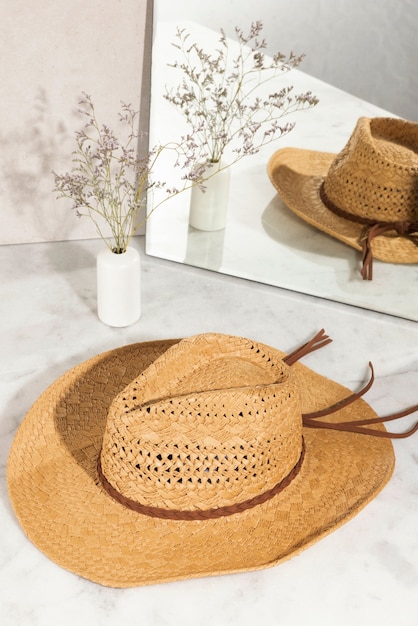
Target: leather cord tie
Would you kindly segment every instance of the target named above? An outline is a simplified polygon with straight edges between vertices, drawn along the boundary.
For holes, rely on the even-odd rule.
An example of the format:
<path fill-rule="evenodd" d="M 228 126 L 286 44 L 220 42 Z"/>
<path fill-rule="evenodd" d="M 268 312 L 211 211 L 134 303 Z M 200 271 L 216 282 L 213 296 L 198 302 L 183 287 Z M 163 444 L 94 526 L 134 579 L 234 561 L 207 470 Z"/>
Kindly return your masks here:
<path fill-rule="evenodd" d="M 286 364 L 290 366 L 306 355 L 318 349 L 319 349 L 332 342 L 332 340 L 329 336 L 325 334 L 325 330 L 321 329 L 312 339 L 293 351 L 283 358 L 283 360 Z"/>
<path fill-rule="evenodd" d="M 368 435 L 385 438 L 405 438 L 410 436 L 418 430 L 418 421 L 412 428 L 405 432 L 401 433 L 393 433 L 369 428 L 370 425 L 396 420 L 418 411 L 418 405 L 416 405 L 404 410 L 385 417 L 379 417 L 360 420 L 337 422 L 320 421 L 318 418 L 334 413 L 354 402 L 366 393 L 371 387 L 374 381 L 374 371 L 372 363 L 368 362 L 371 370 L 371 377 L 367 384 L 358 392 L 354 393 L 331 406 L 315 412 L 302 414 L 302 418 L 303 426 L 309 428 L 323 428 L 341 431 Z"/>
<path fill-rule="evenodd" d="M 166 509 L 152 506 L 148 506 L 124 496 L 112 486 L 104 475 L 101 465 L 101 456 L 100 453 L 97 462 L 97 471 L 100 482 L 105 490 L 115 501 L 136 512 L 155 518 L 185 521 L 194 521 L 215 519 L 228 516 L 239 513 L 264 503 L 280 493 L 291 483 L 298 474 L 302 466 L 305 454 L 305 444 L 302 437 L 302 447 L 300 457 L 291 471 L 278 483 L 272 488 L 260 494 L 242 502 L 216 508 L 201 510 L 188 510 Z"/>
<path fill-rule="evenodd" d="M 326 194 L 323 181 L 319 189 L 320 198 L 324 205 L 332 212 L 340 217 L 369 227 L 362 239 L 362 266 L 361 275 L 364 280 L 372 280 L 373 276 L 373 257 L 371 245 L 373 239 L 389 231 L 394 231 L 400 236 L 407 236 L 418 232 L 418 221 L 412 222 L 405 221 L 403 222 L 381 222 L 352 214 L 340 208 L 331 201 Z"/>
<path fill-rule="evenodd" d="M 372 280 L 373 276 L 373 269 L 372 265 L 373 259 L 371 243 L 374 238 L 388 231 L 396 231 L 400 236 L 404 236 L 418 232 L 418 222 L 396 222 L 388 223 L 383 222 L 379 223 L 376 223 L 369 228 L 363 240 L 362 265 L 361 275 L 364 280 Z"/>
<path fill-rule="evenodd" d="M 332 414 L 351 404 L 364 395 L 371 387 L 374 381 L 374 371 L 372 363 L 369 362 L 371 373 L 368 383 L 358 392 L 354 393 L 331 406 L 315 412 L 302 414 L 302 418 L 303 426 L 310 428 L 323 428 L 369 435 L 378 437 L 393 438 L 405 438 L 415 433 L 418 429 L 418 422 L 409 430 L 403 433 L 391 433 L 370 428 L 367 427 L 373 424 L 396 420 L 418 411 L 418 404 L 403 411 L 384 417 L 371 418 L 366 420 L 361 420 L 338 422 L 319 421 L 319 418 Z M 291 366 L 304 356 L 312 352 L 325 346 L 333 341 L 329 336 L 325 334 L 325 330 L 321 329 L 313 338 L 283 358 L 284 362 Z"/>

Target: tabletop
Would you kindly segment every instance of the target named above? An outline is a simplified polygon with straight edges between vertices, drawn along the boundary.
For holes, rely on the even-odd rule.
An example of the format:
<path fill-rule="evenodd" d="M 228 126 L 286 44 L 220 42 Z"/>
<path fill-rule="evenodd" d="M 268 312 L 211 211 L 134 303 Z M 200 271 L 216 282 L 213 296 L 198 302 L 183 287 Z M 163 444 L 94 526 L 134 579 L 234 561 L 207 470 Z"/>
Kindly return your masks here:
<path fill-rule="evenodd" d="M 218 332 L 248 337 L 288 352 L 324 328 L 334 342 L 303 359 L 306 366 L 356 391 L 367 378 L 369 360 L 374 364 L 376 379 L 366 400 L 378 414 L 384 415 L 418 403 L 418 326 L 415 322 L 145 255 L 142 236 L 133 241 L 142 254 L 142 315 L 138 322 L 130 327 L 116 329 L 101 324 L 96 315 L 95 258 L 104 244 L 98 240 L 0 246 L 1 299 L 0 404 L 0 612 L 3 626 L 95 625 L 108 626 L 124 623 L 154 625 L 247 625 L 266 622 L 288 626 L 304 624 L 350 626 L 354 623 L 407 626 L 417 624 L 418 556 L 418 471 L 418 435 L 393 442 L 397 462 L 392 479 L 367 507 L 336 531 L 283 564 L 265 570 L 120 590 L 100 586 L 60 568 L 29 543 L 16 519 L 8 495 L 6 479 L 7 455 L 17 428 L 33 402 L 51 382 L 68 369 L 102 351 L 135 342 L 187 336 L 205 332 Z M 416 420 L 416 414 L 392 429 L 403 428 Z"/>

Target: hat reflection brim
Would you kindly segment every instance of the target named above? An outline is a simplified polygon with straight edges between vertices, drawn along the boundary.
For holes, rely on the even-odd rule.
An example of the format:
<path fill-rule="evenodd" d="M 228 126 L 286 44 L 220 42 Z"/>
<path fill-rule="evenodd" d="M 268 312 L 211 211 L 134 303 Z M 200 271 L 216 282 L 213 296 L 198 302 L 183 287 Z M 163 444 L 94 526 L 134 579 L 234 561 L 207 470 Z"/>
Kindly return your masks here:
<path fill-rule="evenodd" d="M 267 170 L 270 180 L 287 207 L 307 223 L 350 246 L 358 250 L 362 250 L 362 242 L 368 229 L 365 225 L 348 220 L 334 213 L 325 206 L 320 197 L 320 187 L 326 176 L 330 166 L 337 155 L 331 153 L 306 150 L 295 148 L 283 148 L 272 155 L 268 163 Z M 418 263 L 418 235 L 399 236 L 395 231 L 390 231 L 375 238 L 372 243 L 373 257 L 379 260 L 392 263 L 407 264 Z"/>

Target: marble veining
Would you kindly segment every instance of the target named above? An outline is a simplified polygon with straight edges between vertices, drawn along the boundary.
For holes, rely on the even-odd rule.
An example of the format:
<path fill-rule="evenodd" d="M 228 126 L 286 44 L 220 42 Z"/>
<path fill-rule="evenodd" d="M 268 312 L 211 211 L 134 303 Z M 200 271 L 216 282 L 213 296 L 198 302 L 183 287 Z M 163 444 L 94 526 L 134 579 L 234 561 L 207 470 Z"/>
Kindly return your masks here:
<path fill-rule="evenodd" d="M 298 626 L 302 624 L 326 626 L 364 624 L 415 626 L 418 622 L 417 590 L 418 586 L 418 436 L 394 442 L 397 466 L 390 482 L 378 496 L 351 521 L 298 556 L 277 567 L 244 574 L 192 580 L 126 590 L 104 588 L 65 571 L 41 554 L 25 537 L 15 517 L 8 499 L 5 476 L 7 455 L 16 429 L 34 400 L 59 374 L 96 353 L 128 343 L 212 331 L 243 335 L 289 351 L 323 327 L 334 340 L 329 346 L 308 356 L 305 364 L 355 390 L 367 377 L 369 359 L 375 364 L 376 380 L 366 399 L 380 415 L 418 403 L 418 327 L 417 323 L 217 273 L 142 255 L 142 318 L 133 326 L 121 329 L 105 327 L 95 314 L 94 259 L 103 244 L 98 240 L 0 247 L 1 289 L 0 310 L 1 336 L 0 371 L 0 613 L 2 626 L 50 626 L 143 624 L 147 626 L 246 625 L 265 623 Z M 405 420 L 405 426 L 417 420 L 416 415 Z M 134 242 L 144 251 L 141 237 Z"/>

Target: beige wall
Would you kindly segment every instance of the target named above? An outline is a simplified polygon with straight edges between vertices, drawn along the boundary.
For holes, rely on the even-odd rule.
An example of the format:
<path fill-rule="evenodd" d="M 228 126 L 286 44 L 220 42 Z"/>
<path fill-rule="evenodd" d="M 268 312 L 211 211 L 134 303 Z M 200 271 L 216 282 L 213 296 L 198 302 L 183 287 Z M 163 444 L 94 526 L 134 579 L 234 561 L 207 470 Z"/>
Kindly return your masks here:
<path fill-rule="evenodd" d="M 51 173 L 52 169 L 68 169 L 74 130 L 79 124 L 76 113 L 80 92 L 85 91 L 93 96 L 100 119 L 110 123 L 116 119 L 121 99 L 139 108 L 140 103 L 146 0 L 37 0 L 0 0 L 1 15 L 0 24 L 0 200 L 0 244 L 86 238 L 97 236 L 89 220 L 77 218 L 64 200 L 56 200 L 52 190 L 54 181 Z"/>

